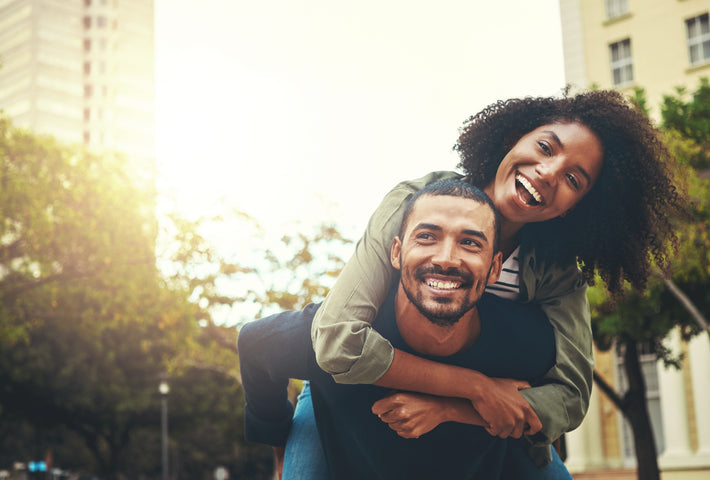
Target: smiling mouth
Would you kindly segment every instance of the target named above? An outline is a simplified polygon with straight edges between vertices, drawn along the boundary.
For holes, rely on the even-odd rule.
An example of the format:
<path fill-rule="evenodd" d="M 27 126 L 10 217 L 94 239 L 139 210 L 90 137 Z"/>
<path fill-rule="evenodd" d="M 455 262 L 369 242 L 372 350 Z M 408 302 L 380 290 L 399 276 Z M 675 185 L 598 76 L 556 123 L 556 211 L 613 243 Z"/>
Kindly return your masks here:
<path fill-rule="evenodd" d="M 538 192 L 528 179 L 524 177 L 520 174 L 516 174 L 515 179 L 516 185 L 516 189 L 525 203 L 530 206 L 537 206 L 544 203 L 542 195 Z"/>
<path fill-rule="evenodd" d="M 446 281 L 439 280 L 428 278 L 430 279 L 425 279 L 425 284 L 430 287 L 440 290 L 454 290 L 459 288 L 462 286 L 462 282 Z"/>

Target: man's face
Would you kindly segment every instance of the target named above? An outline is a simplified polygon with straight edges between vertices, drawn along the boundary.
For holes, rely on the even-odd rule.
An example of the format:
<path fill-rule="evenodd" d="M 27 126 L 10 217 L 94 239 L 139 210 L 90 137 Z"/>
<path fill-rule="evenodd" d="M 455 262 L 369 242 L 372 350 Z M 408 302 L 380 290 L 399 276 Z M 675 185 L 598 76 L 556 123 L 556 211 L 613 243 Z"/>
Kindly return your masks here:
<path fill-rule="evenodd" d="M 487 283 L 496 281 L 500 272 L 501 253 L 493 254 L 494 231 L 494 215 L 490 207 L 474 200 L 451 196 L 425 195 L 418 199 L 411 212 L 403 238 L 396 238 L 392 246 L 391 259 L 393 266 L 401 272 L 401 285 L 407 297 L 423 315 L 438 325 L 451 325 L 467 312 L 473 308 L 483 292 Z"/>

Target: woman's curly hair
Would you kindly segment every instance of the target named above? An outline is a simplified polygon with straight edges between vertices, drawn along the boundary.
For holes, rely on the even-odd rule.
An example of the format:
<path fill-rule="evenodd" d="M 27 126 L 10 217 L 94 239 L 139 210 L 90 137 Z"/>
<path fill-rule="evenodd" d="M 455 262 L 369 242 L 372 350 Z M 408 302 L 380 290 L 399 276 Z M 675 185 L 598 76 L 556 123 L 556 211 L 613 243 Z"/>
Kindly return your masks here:
<path fill-rule="evenodd" d="M 643 288 L 654 264 L 665 272 L 677 241 L 672 225 L 673 218 L 687 213 L 686 198 L 673 184 L 670 155 L 647 117 L 633 108 L 622 95 L 614 91 L 591 91 L 574 96 L 513 99 L 492 104 L 467 120 L 461 128 L 458 141 L 454 148 L 460 155 L 460 166 L 473 184 L 482 188 L 494 180 L 497 169 L 504 157 L 521 137 L 542 125 L 574 122 L 583 124 L 596 134 L 603 147 L 604 162 L 600 176 L 594 186 L 568 215 L 539 223 L 529 223 L 520 230 L 521 239 L 534 247 L 538 260 L 562 263 L 579 260 L 587 282 L 593 283 L 595 270 L 599 273 L 611 293 L 620 293 L 624 279 L 637 289 Z"/>

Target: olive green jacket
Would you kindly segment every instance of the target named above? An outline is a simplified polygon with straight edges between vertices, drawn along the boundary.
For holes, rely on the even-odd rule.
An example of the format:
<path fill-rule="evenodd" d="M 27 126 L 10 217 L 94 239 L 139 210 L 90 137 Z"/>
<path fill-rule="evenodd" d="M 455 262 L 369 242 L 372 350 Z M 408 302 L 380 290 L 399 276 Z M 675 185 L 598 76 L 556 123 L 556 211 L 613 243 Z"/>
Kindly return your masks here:
<path fill-rule="evenodd" d="M 414 193 L 430 183 L 444 178 L 463 178 L 454 172 L 433 172 L 419 179 L 400 183 L 388 193 L 369 221 L 366 232 L 356 245 L 355 253 L 345 266 L 336 283 L 317 313 L 312 326 L 312 338 L 318 364 L 340 384 L 375 383 L 389 368 L 395 354 L 392 345 L 372 328 L 371 324 L 390 287 L 394 272 L 390 262 L 390 250 L 393 238 L 398 234 L 407 202 Z M 593 357 L 589 307 L 586 296 L 587 287 L 576 264 L 565 268 L 536 261 L 534 253 L 522 243 L 520 267 L 521 301 L 540 304 L 555 330 L 556 350 L 556 364 L 546 375 L 541 385 L 520 391 L 538 415 L 543 427 L 540 433 L 528 438 L 532 445 L 541 446 L 533 456 L 540 465 L 549 462 L 549 444 L 581 423 L 588 407 L 592 383 Z"/>

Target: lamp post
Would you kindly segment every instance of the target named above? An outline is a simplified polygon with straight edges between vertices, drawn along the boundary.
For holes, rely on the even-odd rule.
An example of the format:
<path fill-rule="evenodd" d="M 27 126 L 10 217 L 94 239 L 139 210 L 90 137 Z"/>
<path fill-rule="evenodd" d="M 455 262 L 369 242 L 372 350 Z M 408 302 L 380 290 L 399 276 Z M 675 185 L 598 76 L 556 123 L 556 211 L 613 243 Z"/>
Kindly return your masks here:
<path fill-rule="evenodd" d="M 162 375 L 159 386 L 159 391 L 161 395 L 161 419 L 162 441 L 162 480 L 168 480 L 168 409 L 167 402 L 169 391 L 169 385 L 165 376 Z"/>

